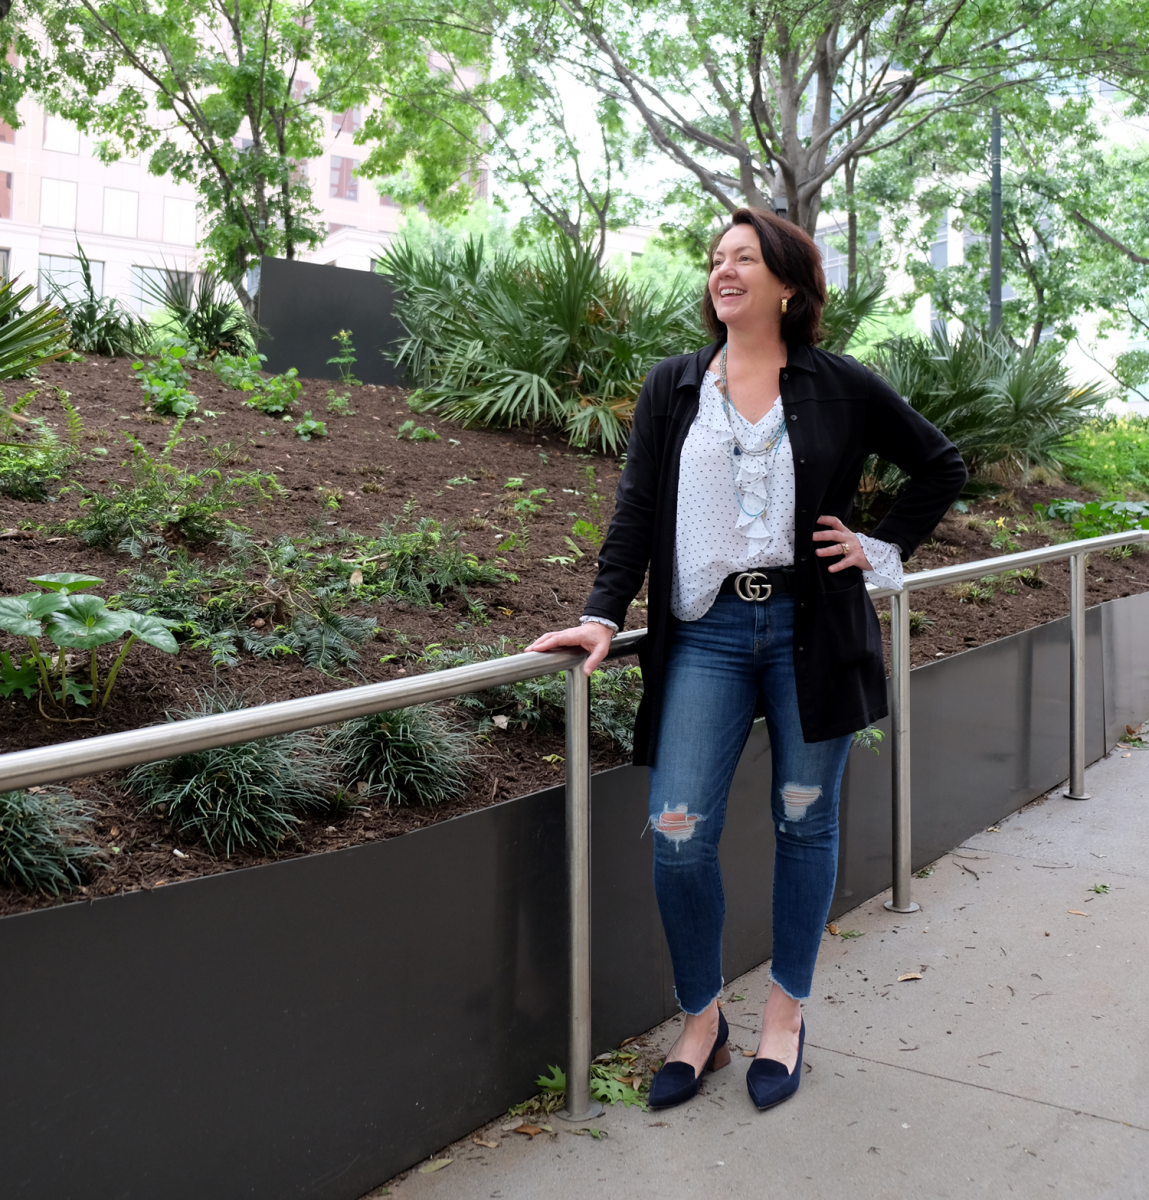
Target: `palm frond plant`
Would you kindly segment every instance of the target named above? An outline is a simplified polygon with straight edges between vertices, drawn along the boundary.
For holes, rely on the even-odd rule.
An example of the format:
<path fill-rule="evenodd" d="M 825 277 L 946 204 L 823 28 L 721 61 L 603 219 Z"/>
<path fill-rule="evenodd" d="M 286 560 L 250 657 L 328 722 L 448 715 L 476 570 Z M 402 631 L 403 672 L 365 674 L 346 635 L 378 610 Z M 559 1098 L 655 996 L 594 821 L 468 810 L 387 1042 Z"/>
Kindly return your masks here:
<path fill-rule="evenodd" d="M 1035 466 L 1058 471 L 1070 454 L 1071 435 L 1098 412 L 1106 399 L 1106 391 L 1095 383 L 1076 388 L 1070 381 L 1067 364 L 1057 346 L 1047 345 L 1018 349 L 1001 337 L 986 338 L 969 328 L 952 340 L 943 329 L 928 339 L 900 337 L 881 344 L 871 365 L 918 411 L 950 438 L 962 454 L 975 488 L 989 486 L 992 477 L 1021 475 Z M 874 460 L 868 475 L 886 493 L 897 493 L 905 483 L 905 475 L 891 464 Z"/>
<path fill-rule="evenodd" d="M 400 241 L 382 254 L 382 269 L 402 295 L 396 311 L 408 334 L 392 357 L 420 385 L 419 408 L 434 409 L 468 426 L 561 428 L 572 442 L 618 452 L 624 448 L 635 403 L 647 370 L 662 358 L 698 348 L 707 342 L 698 316 L 697 281 L 683 280 L 659 294 L 604 269 L 588 251 L 564 242 L 545 247 L 532 258 L 508 253 L 486 255 L 481 237 L 436 257 Z"/>
<path fill-rule="evenodd" d="M 231 285 L 222 277 L 207 269 L 197 274 L 164 265 L 156 277 L 146 276 L 143 285 L 146 296 L 177 326 L 181 338 L 195 347 L 201 356 L 211 359 L 220 353 L 245 357 L 254 353 L 259 330 L 244 309 Z"/>
<path fill-rule="evenodd" d="M 884 276 L 865 281 L 858 281 L 843 290 L 836 287 L 829 288 L 828 301 L 823 310 L 822 321 L 824 336 L 821 347 L 834 354 L 844 354 L 850 342 L 861 327 L 874 318 L 884 315 L 887 306 L 882 302 L 885 285 Z"/>
<path fill-rule="evenodd" d="M 151 333 L 146 323 L 135 316 L 117 298 L 100 295 L 94 288 L 90 260 L 77 239 L 76 254 L 80 272 L 80 294 L 78 298 L 54 281 L 48 281 L 48 287 L 70 329 L 69 346 L 73 351 L 113 357 L 136 355 L 143 352 L 151 341 Z"/>
<path fill-rule="evenodd" d="M 30 284 L 18 289 L 16 280 L 7 280 L 0 284 L 0 379 L 12 379 L 26 376 L 33 368 L 68 354 L 69 327 L 64 315 L 56 305 L 43 301 L 25 312 L 21 306 L 34 289 Z"/>

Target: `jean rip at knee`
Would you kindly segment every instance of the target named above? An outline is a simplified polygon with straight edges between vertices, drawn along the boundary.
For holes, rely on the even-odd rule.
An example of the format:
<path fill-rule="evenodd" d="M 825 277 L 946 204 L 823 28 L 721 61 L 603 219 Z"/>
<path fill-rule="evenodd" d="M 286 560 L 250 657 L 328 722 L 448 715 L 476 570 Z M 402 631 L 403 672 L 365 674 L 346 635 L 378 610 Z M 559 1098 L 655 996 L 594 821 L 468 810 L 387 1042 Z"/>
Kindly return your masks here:
<path fill-rule="evenodd" d="M 662 812 L 650 820 L 650 826 L 655 833 L 662 836 L 669 844 L 674 845 L 676 849 L 692 839 L 699 823 L 705 821 L 705 817 L 699 813 L 689 811 L 689 806 L 681 802 L 672 809 L 665 805 Z"/>
<path fill-rule="evenodd" d="M 823 790 L 819 784 L 805 784 L 791 781 L 784 784 L 781 790 L 783 813 L 783 819 L 779 824 L 779 830 L 785 830 L 787 821 L 793 826 L 800 825 L 806 818 L 810 809 L 822 796 Z"/>

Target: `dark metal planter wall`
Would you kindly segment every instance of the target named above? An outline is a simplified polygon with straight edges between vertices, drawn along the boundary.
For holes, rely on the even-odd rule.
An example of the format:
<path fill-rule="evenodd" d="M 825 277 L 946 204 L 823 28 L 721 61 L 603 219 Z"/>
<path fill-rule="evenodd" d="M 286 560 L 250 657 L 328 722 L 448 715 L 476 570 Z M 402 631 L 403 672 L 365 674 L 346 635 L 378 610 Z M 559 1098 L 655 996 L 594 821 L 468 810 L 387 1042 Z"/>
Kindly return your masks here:
<path fill-rule="evenodd" d="M 401 375 L 380 351 L 390 351 L 405 332 L 393 314 L 395 293 L 385 279 L 377 273 L 297 261 L 264 257 L 261 261 L 257 317 L 269 336 L 259 341 L 259 352 L 267 356 L 266 369 L 279 374 L 293 367 L 305 378 L 338 380 L 338 369 L 326 362 L 339 351 L 332 335 L 343 329 L 351 330 L 357 359 L 352 371 L 362 382 L 387 385 L 402 383 Z"/>
<path fill-rule="evenodd" d="M 564 1060 L 566 971 L 562 788 L 554 788 L 383 843 L 0 920 L 0 1052 L 4 1081 L 0 1133 L 5 1195 L 35 1200 L 351 1199 L 528 1095 L 541 1068 Z M 1067 629 L 1058 621 L 913 672 L 915 867 L 1059 782 L 1067 774 Z M 645 770 L 619 767 L 593 781 L 594 1039 L 598 1050 L 651 1026 L 674 1010 L 672 979 L 651 888 Z M 769 956 L 772 835 L 768 814 L 769 745 L 759 723 L 736 774 L 722 852 L 728 910 L 724 966 L 730 979 Z M 1149 709 L 1149 594 L 1089 611 L 1091 746 L 1094 757 Z M 838 914 L 890 883 L 889 754 L 853 751 L 844 785 Z"/>

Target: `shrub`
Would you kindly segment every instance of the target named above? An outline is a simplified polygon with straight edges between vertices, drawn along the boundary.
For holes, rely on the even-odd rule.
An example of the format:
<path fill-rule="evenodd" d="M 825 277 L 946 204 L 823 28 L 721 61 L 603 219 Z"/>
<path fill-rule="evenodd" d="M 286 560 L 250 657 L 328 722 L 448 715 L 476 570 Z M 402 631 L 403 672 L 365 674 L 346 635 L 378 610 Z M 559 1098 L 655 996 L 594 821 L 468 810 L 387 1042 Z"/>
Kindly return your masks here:
<path fill-rule="evenodd" d="M 235 447 L 210 448 L 212 466 L 199 471 L 186 471 L 170 461 L 175 448 L 185 440 L 180 436 L 185 418 L 178 418 L 161 453 L 154 458 L 138 440 L 125 433 L 131 454 L 125 462 L 133 480 L 128 484 L 113 482 L 108 493 L 98 492 L 82 484 L 72 485 L 84 495 L 80 502 L 81 516 L 63 524 L 63 531 L 78 537 L 88 545 L 115 546 L 138 557 L 146 547 L 162 543 L 166 536 L 175 536 L 194 543 L 207 541 L 219 536 L 225 527 L 224 513 L 256 500 L 265 500 L 285 494 L 273 474 L 250 471 L 228 476 L 224 471 L 238 451 Z"/>
<path fill-rule="evenodd" d="M 1149 529 L 1149 503 L 1139 502 L 1109 501 L 1084 503 L 1065 498 L 1052 500 L 1047 504 L 1035 504 L 1034 509 L 1043 520 L 1056 520 L 1071 527 L 1073 539 L 1088 538 L 1140 529 Z"/>
<path fill-rule="evenodd" d="M 440 713 L 428 706 L 417 706 L 371 715 L 348 722 L 332 735 L 328 745 L 350 780 L 360 784 L 363 797 L 381 800 L 385 806 L 402 804 L 437 805 L 463 795 L 471 757 L 470 738 L 452 727 Z"/>
<path fill-rule="evenodd" d="M 240 304 L 232 287 L 220 276 L 210 271 L 202 271 L 197 275 L 164 266 L 158 279 L 146 279 L 145 290 L 149 298 L 164 309 L 184 340 L 195 346 L 203 357 L 213 358 L 220 353 L 245 356 L 254 353 L 257 327 Z"/>
<path fill-rule="evenodd" d="M 614 453 L 623 449 L 644 374 L 660 359 L 707 344 L 699 319 L 696 281 L 679 281 L 662 295 L 606 271 L 588 251 L 563 242 L 543 249 L 534 260 L 508 253 L 485 256 L 483 239 L 435 254 L 402 241 L 387 249 L 380 268 L 403 295 L 395 310 L 408 334 L 394 357 L 422 388 L 417 408 L 436 409 L 466 425 L 483 427 L 544 426 L 562 428 L 577 445 L 597 444 Z"/>
<path fill-rule="evenodd" d="M 66 435 L 64 441 L 43 419 L 25 416 L 24 412 L 38 393 L 39 389 L 32 389 L 9 407 L 0 406 L 0 493 L 15 499 L 44 502 L 49 499 L 51 485 L 59 481 L 80 455 L 82 423 L 65 390 L 56 387 L 55 391 L 64 408 L 66 416 Z"/>
<path fill-rule="evenodd" d="M 158 414 L 186 417 L 197 410 L 197 399 L 188 388 L 190 381 L 183 365 L 183 360 L 194 358 L 194 353 L 189 357 L 187 348 L 181 345 L 171 344 L 161 348 L 159 355 L 149 363 L 138 361 L 132 364 L 132 370 L 137 373 L 137 377 L 152 409 Z"/>
<path fill-rule="evenodd" d="M 946 434 L 959 449 L 972 477 L 984 479 L 992 468 L 1004 473 L 1023 472 L 1034 466 L 1058 470 L 1066 459 L 1071 435 L 1104 403 L 1105 394 L 1098 386 L 1072 387 L 1062 352 L 1056 346 L 1040 345 L 1035 349 L 1016 350 L 1003 338 L 986 339 L 970 328 L 953 341 L 941 330 L 929 341 L 916 338 L 896 338 L 881 344 L 872 365 L 917 410 Z M 890 464 L 872 460 L 869 474 L 885 492 L 896 492 L 904 485 L 905 476 Z"/>
<path fill-rule="evenodd" d="M 25 313 L 21 305 L 33 292 L 31 284 L 17 290 L 15 280 L 0 282 L 0 379 L 24 378 L 36 367 L 65 355 L 68 351 L 69 326 L 58 307 L 46 302 L 36 305 Z"/>
<path fill-rule="evenodd" d="M 152 338 L 146 323 L 138 319 L 117 299 L 100 295 L 95 291 L 89 261 L 78 240 L 76 244 L 77 258 L 80 264 L 82 296 L 78 299 L 72 298 L 59 286 L 49 281 L 49 288 L 70 328 L 69 347 L 74 351 L 114 357 L 135 355 L 144 352 Z"/>
<path fill-rule="evenodd" d="M 0 882 L 6 886 L 57 896 L 73 891 L 85 882 L 91 859 L 99 853 L 96 847 L 82 840 L 88 834 L 92 820 L 80 802 L 65 789 L 52 787 L 0 793 Z"/>
<path fill-rule="evenodd" d="M 303 814 L 324 809 L 335 784 L 332 770 L 322 755 L 320 737 L 310 733 L 292 733 L 191 753 L 133 768 L 124 780 L 128 789 L 143 800 L 143 810 L 163 816 L 178 835 L 203 840 L 210 853 L 227 857 L 239 849 L 272 851 L 298 827 Z M 238 710 L 243 706 L 241 698 L 227 691 L 202 691 L 188 708 L 167 713 L 168 719 L 191 718 Z"/>
<path fill-rule="evenodd" d="M 1064 460 L 1064 473 L 1067 478 L 1108 495 L 1124 495 L 1127 489 L 1134 488 L 1142 492 L 1149 492 L 1149 416 L 1108 416 L 1089 423 L 1077 431 L 1071 438 Z"/>

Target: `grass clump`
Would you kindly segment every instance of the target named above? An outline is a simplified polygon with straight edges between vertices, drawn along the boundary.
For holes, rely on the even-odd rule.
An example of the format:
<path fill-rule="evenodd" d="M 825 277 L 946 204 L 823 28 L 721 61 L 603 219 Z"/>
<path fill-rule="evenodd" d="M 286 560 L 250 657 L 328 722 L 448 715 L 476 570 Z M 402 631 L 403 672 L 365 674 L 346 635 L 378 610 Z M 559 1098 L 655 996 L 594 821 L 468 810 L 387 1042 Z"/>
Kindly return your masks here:
<path fill-rule="evenodd" d="M 322 744 L 318 735 L 307 732 L 287 734 L 187 754 L 133 768 L 126 777 L 126 787 L 143 800 L 142 810 L 163 816 L 178 836 L 203 841 L 211 855 L 228 857 L 237 850 L 273 851 L 298 828 L 304 813 L 325 810 L 336 787 L 333 769 L 321 754 Z M 190 707 L 168 713 L 168 720 L 193 718 L 238 710 L 244 706 L 240 697 L 225 690 L 199 692 Z"/>
<path fill-rule="evenodd" d="M 66 894 L 83 885 L 87 877 L 90 860 L 100 852 L 86 840 L 92 821 L 82 804 L 69 792 L 61 788 L 37 788 L 24 791 L 0 792 L 0 882 L 7 886 L 54 896 Z"/>
<path fill-rule="evenodd" d="M 417 706 L 371 715 L 348 722 L 333 734 L 327 744 L 349 778 L 357 783 L 361 797 L 383 801 L 384 806 L 407 804 L 432 806 L 458 798 L 464 791 L 472 754 L 470 738 L 450 725 L 442 714 L 428 706 Z"/>

